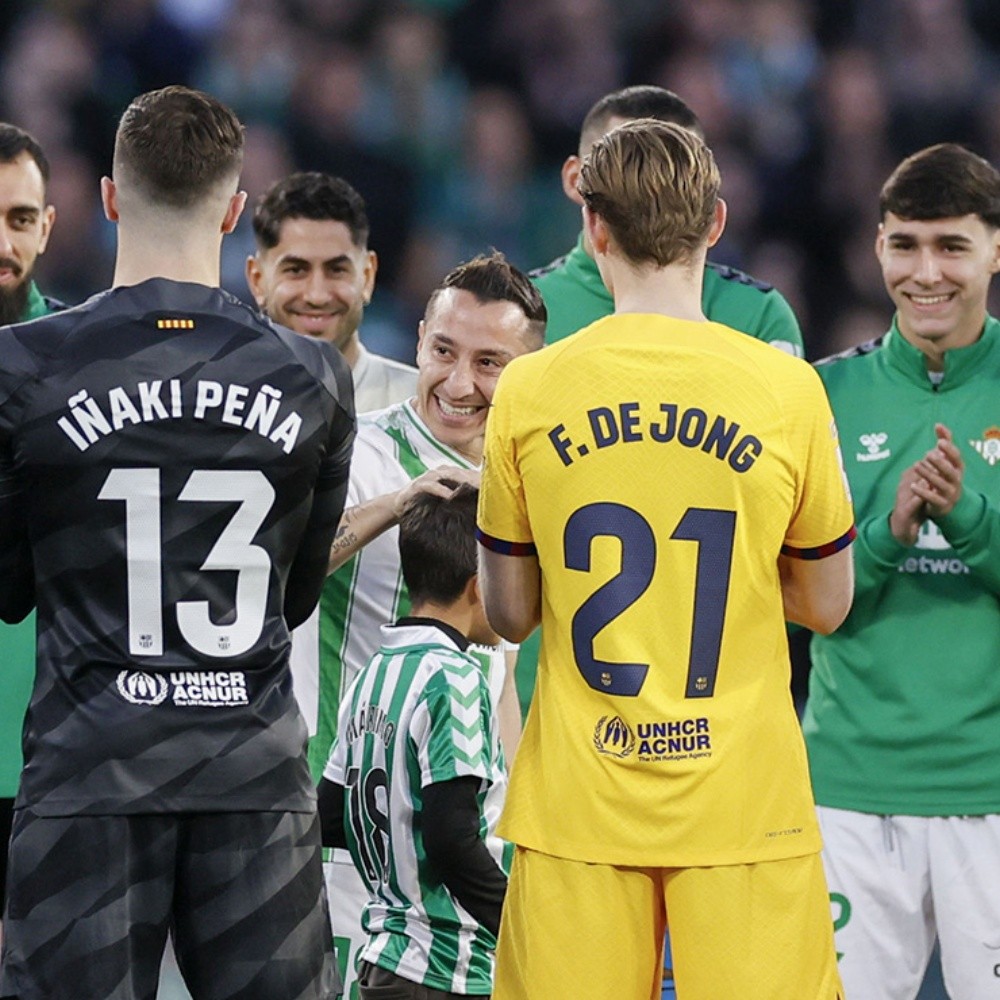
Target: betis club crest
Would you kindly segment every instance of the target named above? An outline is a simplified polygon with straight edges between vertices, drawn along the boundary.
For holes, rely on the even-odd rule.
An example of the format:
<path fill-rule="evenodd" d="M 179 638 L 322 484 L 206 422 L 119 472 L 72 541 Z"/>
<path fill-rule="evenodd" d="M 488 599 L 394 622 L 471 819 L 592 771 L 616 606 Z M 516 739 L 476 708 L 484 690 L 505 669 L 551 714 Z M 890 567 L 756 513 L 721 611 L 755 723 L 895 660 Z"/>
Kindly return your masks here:
<path fill-rule="evenodd" d="M 984 431 L 981 440 L 970 440 L 970 443 L 983 458 L 992 466 L 1000 461 L 1000 427 L 992 426 Z"/>

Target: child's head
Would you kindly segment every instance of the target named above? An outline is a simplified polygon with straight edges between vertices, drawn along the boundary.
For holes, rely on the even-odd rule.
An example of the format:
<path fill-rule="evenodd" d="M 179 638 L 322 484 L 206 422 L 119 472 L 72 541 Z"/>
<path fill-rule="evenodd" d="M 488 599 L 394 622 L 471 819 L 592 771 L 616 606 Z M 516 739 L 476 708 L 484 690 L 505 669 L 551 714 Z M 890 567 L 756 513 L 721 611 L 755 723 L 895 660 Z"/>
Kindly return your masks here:
<path fill-rule="evenodd" d="M 472 642 L 494 645 L 499 639 L 487 623 L 478 587 L 477 548 L 475 537 L 478 490 L 470 485 L 443 480 L 444 485 L 456 487 L 448 499 L 428 493 L 418 494 L 405 511 L 399 523 L 399 545 L 403 578 L 410 595 L 413 613 L 417 615 L 428 613 L 430 608 L 445 609 L 460 606 L 471 611 L 472 627 L 466 634 Z"/>

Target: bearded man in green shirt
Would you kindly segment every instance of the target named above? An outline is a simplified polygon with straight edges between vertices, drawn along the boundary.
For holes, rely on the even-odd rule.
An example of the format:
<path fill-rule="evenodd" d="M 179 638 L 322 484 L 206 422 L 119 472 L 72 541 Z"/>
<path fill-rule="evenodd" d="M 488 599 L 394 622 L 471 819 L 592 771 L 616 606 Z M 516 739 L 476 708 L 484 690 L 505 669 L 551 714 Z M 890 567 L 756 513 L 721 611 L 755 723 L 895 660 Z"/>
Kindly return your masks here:
<path fill-rule="evenodd" d="M 40 146 L 30 134 L 11 124 L 0 122 L 0 326 L 34 319 L 62 308 L 62 304 L 42 295 L 32 277 L 36 260 L 45 250 L 55 217 L 55 208 L 46 202 L 49 164 Z M 21 729 L 33 682 L 35 662 L 35 618 L 33 613 L 16 626 L 0 623 L 0 845 L 0 899 L 5 889 L 7 848 L 10 835 L 13 803 L 22 766 L 21 749 Z"/>

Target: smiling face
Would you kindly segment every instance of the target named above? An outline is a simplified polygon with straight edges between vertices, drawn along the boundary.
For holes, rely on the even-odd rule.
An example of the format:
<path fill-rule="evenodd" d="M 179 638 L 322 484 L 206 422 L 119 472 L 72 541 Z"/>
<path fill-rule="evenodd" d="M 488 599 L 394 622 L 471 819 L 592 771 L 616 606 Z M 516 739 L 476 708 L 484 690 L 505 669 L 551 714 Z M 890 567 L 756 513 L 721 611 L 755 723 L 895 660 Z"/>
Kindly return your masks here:
<path fill-rule="evenodd" d="M 415 408 L 436 439 L 477 464 L 481 461 L 486 419 L 498 378 L 504 367 L 514 358 L 529 351 L 529 321 L 519 306 L 509 301 L 482 302 L 469 291 L 447 287 L 436 295 L 420 328 L 417 354 L 418 380 Z"/>
<path fill-rule="evenodd" d="M 358 356 L 358 327 L 374 286 L 377 262 L 374 252 L 353 244 L 349 227 L 341 221 L 288 218 L 281 224 L 279 240 L 274 247 L 260 251 L 247 261 L 247 280 L 258 306 L 272 319 L 299 333 L 328 341 L 338 347 L 352 367 Z"/>
<path fill-rule="evenodd" d="M 970 345 L 978 339 L 985 323 L 987 297 L 991 278 L 1000 268 L 1000 231 L 986 224 L 976 215 L 926 220 L 906 220 L 888 212 L 879 228 L 876 247 L 886 287 L 896 307 L 900 331 L 907 341 L 924 353 L 932 370 L 942 370 L 944 351 Z"/>
<path fill-rule="evenodd" d="M 0 163 L 0 295 L 4 300 L 26 302 L 27 288 L 37 257 L 44 252 L 54 216 L 54 208 L 45 204 L 45 186 L 40 169 L 30 153 L 22 152 L 11 161 Z M 13 322 L 21 318 L 19 309 L 16 315 L 4 319 L 8 322 Z"/>

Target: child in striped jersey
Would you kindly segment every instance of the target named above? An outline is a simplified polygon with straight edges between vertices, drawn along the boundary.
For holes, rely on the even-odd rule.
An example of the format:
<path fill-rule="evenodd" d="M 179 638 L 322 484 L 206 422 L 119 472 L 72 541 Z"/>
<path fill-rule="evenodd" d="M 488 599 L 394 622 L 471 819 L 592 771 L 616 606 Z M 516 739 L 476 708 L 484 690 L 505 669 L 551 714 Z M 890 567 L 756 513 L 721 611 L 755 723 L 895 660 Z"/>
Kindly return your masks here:
<path fill-rule="evenodd" d="M 319 788 L 324 845 L 347 848 L 371 895 L 362 921 L 369 938 L 360 955 L 359 983 L 361 999 L 489 995 L 492 989 L 494 952 L 511 851 L 494 833 L 507 779 L 488 683 L 476 659 L 465 651 L 470 642 L 494 644 L 497 640 L 486 619 L 480 597 L 474 534 L 478 490 L 468 485 L 457 486 L 449 498 L 420 493 L 401 519 L 399 544 L 403 576 L 412 598 L 412 614 L 383 627 L 382 645 L 351 686 L 341 707 L 337 738 Z"/>

